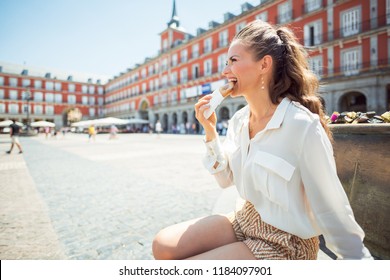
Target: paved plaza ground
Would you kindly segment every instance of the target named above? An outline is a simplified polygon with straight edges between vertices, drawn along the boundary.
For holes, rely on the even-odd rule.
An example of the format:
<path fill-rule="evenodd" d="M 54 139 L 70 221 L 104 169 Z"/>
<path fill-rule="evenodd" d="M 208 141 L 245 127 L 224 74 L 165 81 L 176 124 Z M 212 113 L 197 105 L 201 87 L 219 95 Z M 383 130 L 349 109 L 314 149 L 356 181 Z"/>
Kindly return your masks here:
<path fill-rule="evenodd" d="M 0 135 L 0 259 L 75 259 L 109 260 L 125 259 L 146 260 L 153 259 L 151 245 L 154 235 L 162 228 L 169 225 L 220 211 L 234 210 L 234 189 L 223 190 L 218 187 L 215 180 L 203 167 L 202 160 L 205 150 L 201 135 L 120 134 L 116 140 L 109 140 L 109 134 L 98 134 L 95 141 L 89 142 L 86 134 L 68 134 L 46 139 L 43 135 L 20 138 L 25 153 L 19 155 L 16 147 L 11 155 L 4 153 L 10 148 L 10 139 L 8 135 Z M 322 252 L 319 259 L 328 259 Z"/>

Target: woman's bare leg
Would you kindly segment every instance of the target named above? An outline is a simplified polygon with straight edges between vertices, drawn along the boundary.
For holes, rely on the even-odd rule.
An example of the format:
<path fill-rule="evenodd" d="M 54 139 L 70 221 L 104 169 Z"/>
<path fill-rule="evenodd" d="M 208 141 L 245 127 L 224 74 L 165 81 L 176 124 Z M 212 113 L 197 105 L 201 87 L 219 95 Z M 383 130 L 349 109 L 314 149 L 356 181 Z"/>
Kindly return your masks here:
<path fill-rule="evenodd" d="M 214 249 L 200 254 L 186 259 L 190 260 L 256 260 L 253 254 L 247 246 L 242 242 L 234 242 Z"/>
<path fill-rule="evenodd" d="M 160 231 L 156 236 L 153 242 L 153 254 L 156 259 L 183 259 L 195 256 L 225 245 L 232 243 L 236 243 L 237 239 L 234 232 L 230 221 L 226 216 L 218 215 L 214 215 L 203 218 L 196 219 L 170 226 Z"/>

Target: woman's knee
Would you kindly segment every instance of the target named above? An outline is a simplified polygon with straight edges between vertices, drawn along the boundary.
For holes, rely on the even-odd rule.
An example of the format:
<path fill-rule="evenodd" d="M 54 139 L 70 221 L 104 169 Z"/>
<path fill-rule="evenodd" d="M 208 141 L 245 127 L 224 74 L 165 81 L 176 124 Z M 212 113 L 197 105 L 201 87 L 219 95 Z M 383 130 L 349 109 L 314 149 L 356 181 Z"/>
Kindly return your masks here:
<path fill-rule="evenodd" d="M 168 229 L 163 229 L 155 236 L 153 240 L 152 247 L 153 255 L 156 260 L 171 260 L 175 259 L 175 247 L 173 247 L 170 243 L 171 239 L 173 238 L 169 233 Z"/>

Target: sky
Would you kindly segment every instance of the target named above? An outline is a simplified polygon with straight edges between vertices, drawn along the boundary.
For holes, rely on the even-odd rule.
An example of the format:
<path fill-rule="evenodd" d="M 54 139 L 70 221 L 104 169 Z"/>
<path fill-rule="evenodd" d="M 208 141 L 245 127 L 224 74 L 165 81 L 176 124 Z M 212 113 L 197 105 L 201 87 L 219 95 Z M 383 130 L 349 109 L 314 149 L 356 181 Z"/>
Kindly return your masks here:
<path fill-rule="evenodd" d="M 160 40 L 159 33 L 166 29 L 172 13 L 173 0 L 0 0 L 0 61 L 28 66 L 41 67 L 101 75 L 112 77 L 132 67 L 137 63 L 142 63 L 146 57 L 156 56 L 160 46 Z M 200 27 L 206 29 L 210 21 L 223 22 L 223 13 L 230 12 L 237 15 L 241 12 L 241 4 L 247 2 L 253 5 L 258 5 L 261 0 L 176 0 L 176 10 L 182 27 L 192 35 L 196 35 L 196 29 Z"/>

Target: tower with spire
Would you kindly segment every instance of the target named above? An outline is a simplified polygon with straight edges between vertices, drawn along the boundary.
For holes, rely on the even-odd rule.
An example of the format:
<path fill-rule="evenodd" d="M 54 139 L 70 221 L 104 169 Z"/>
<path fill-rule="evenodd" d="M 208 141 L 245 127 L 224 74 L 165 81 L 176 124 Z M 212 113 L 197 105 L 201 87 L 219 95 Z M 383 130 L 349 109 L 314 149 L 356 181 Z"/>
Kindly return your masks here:
<path fill-rule="evenodd" d="M 187 32 L 180 25 L 180 23 L 179 18 L 177 14 L 176 2 L 177 1 L 173 0 L 173 5 L 171 18 L 169 22 L 167 24 L 167 28 L 163 31 L 160 33 L 161 43 L 161 52 L 165 52 L 171 48 L 174 47 L 191 35 L 187 34 Z"/>

